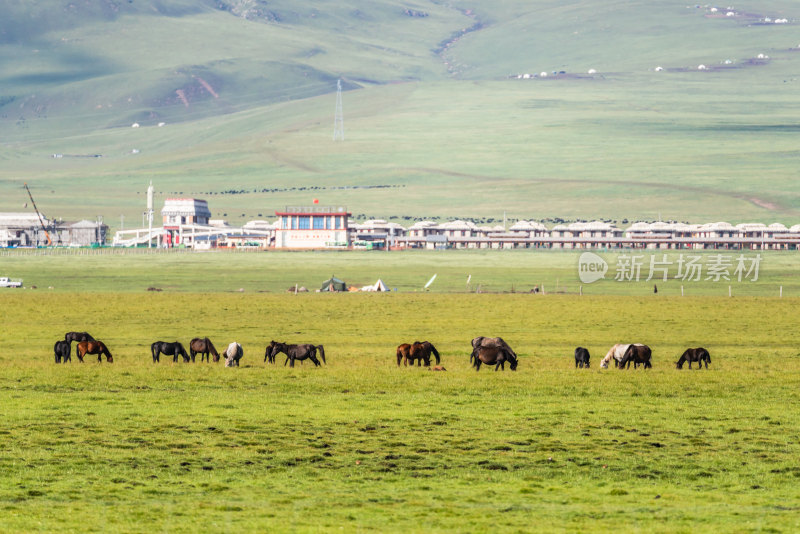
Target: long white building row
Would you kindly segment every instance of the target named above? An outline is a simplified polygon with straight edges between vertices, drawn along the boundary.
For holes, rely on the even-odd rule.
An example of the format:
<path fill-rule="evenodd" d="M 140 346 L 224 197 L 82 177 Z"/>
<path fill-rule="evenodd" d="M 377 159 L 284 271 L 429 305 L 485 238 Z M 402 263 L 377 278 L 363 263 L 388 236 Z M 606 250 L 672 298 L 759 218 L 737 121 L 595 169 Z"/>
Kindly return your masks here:
<path fill-rule="evenodd" d="M 229 227 L 222 221 L 209 221 L 210 225 L 180 224 L 166 228 L 154 228 L 151 235 L 144 229 L 118 232 L 113 243 L 119 246 L 142 245 L 155 235 L 159 246 L 163 246 L 165 232 L 172 232 L 172 243 L 197 248 L 255 247 L 266 248 L 406 248 L 508 249 L 519 248 L 584 249 L 588 248 L 707 249 L 774 249 L 793 250 L 800 249 L 800 223 L 789 228 L 779 223 L 770 224 L 750 223 L 734 225 L 724 222 L 704 224 L 690 224 L 657 222 L 653 223 L 637 222 L 623 230 L 612 224 L 599 221 L 584 223 L 559 224 L 549 229 L 541 223 L 533 221 L 520 221 L 505 229 L 501 226 L 480 226 L 468 221 L 453 221 L 442 223 L 423 221 L 406 228 L 399 224 L 382 220 L 371 220 L 360 223 L 348 220 L 345 228 L 338 228 L 347 238 L 317 239 L 315 235 L 325 230 L 284 227 L 287 223 L 280 219 L 273 222 L 262 220 L 252 221 L 241 227 Z M 316 239 L 301 239 L 294 235 L 305 232 Z M 284 238 L 293 236 L 294 241 Z"/>
<path fill-rule="evenodd" d="M 600 221 L 560 224 L 549 228 L 537 221 L 518 221 L 507 229 L 502 226 L 479 226 L 469 221 L 452 221 L 438 224 L 430 221 L 418 222 L 406 229 L 399 225 L 381 220 L 375 220 L 351 226 L 355 238 L 383 234 L 392 246 L 416 248 L 609 248 L 669 248 L 797 249 L 800 244 L 800 223 L 789 228 L 782 224 L 742 223 L 735 226 L 726 222 L 695 224 L 660 222 L 636 222 L 626 229 L 621 229 L 610 223 Z"/>

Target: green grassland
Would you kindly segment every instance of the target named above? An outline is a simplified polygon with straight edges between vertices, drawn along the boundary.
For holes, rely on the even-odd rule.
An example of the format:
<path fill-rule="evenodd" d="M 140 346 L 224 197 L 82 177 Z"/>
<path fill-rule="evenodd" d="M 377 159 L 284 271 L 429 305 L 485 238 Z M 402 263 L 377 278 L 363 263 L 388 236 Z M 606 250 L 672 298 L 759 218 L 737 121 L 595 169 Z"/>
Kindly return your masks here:
<path fill-rule="evenodd" d="M 707 10 L 671 1 L 654 9 L 650 2 L 488 2 L 414 3 L 308 2 L 302 8 L 286 2 L 252 3 L 246 16 L 246 2 L 207 3 L 185 1 L 168 12 L 158 3 L 119 4 L 117 12 L 44 1 L 40 13 L 9 3 L 0 45 L 4 61 L 0 100 L 0 211 L 18 211 L 27 200 L 21 182 L 30 182 L 40 208 L 51 217 L 92 218 L 100 213 L 112 227 L 139 225 L 146 185 L 152 178 L 160 201 L 171 194 L 206 197 L 214 214 L 235 224 L 270 216 L 286 204 L 325 203 L 346 205 L 360 218 L 373 216 L 409 223 L 412 218 L 509 218 L 651 220 L 797 222 L 800 200 L 795 180 L 798 60 L 794 3 L 777 1 L 737 6 L 741 18 L 711 17 Z M 332 142 L 335 80 L 344 78 L 345 142 Z M 519 81 L 508 76 L 564 70 L 567 75 Z M 766 17 L 790 17 L 791 25 L 759 24 Z M 427 17 L 407 16 L 405 9 L 427 13 Z M 102 153 L 102 158 L 69 157 Z M 701 62 L 711 70 L 696 71 Z"/>
<path fill-rule="evenodd" d="M 653 285 L 657 284 L 660 296 L 680 296 L 682 286 L 685 296 L 728 296 L 729 290 L 733 296 L 780 296 L 800 297 L 799 259 L 795 251 L 738 252 L 734 251 L 697 251 L 669 252 L 645 251 L 599 252 L 609 266 L 604 279 L 588 284 L 581 283 L 579 275 L 580 251 L 534 250 L 467 250 L 380 252 L 376 251 L 296 252 L 196 252 L 190 251 L 158 252 L 118 249 L 94 250 L 56 250 L 7 251 L 0 256 L 0 275 L 23 279 L 25 287 L 48 292 L 141 292 L 153 287 L 168 292 L 206 292 L 281 293 L 297 285 L 314 291 L 333 275 L 357 287 L 373 284 L 380 277 L 391 290 L 403 293 L 420 292 L 433 275 L 438 275 L 427 291 L 434 293 L 528 293 L 537 285 L 546 293 L 568 294 L 645 296 L 653 294 Z M 686 262 L 695 257 L 702 268 L 699 277 L 678 277 L 681 258 Z M 641 266 L 638 278 L 620 267 L 634 257 Z M 725 278 L 715 276 L 709 265 L 726 261 Z M 741 282 L 735 271 L 740 255 L 745 258 Z M 749 270 L 756 257 L 760 258 L 757 275 Z M 663 280 L 664 271 L 657 268 L 659 263 L 667 268 L 667 280 Z M 650 278 L 650 261 L 657 262 Z"/>
<path fill-rule="evenodd" d="M 797 299 L 680 297 L 651 298 L 599 296 L 472 294 L 302 295 L 16 291 L 3 293 L 4 327 L 0 397 L 4 410 L 0 487 L 4 531 L 193 532 L 199 530 L 325 532 L 341 531 L 426 532 L 508 531 L 789 532 L 797 530 L 798 424 L 798 337 L 794 322 Z M 235 339 L 244 345 L 243 367 L 228 370 L 220 364 L 152 364 L 148 345 L 157 339 L 181 339 L 208 334 L 219 346 Z M 51 346 L 65 331 L 85 328 L 109 344 L 115 363 L 52 364 Z M 484 335 L 502 335 L 521 355 L 518 372 L 468 369 L 469 339 Z M 328 359 L 326 367 L 264 365 L 262 349 L 270 339 L 324 343 Z M 597 370 L 598 361 L 610 344 L 632 338 L 653 346 L 655 367 L 649 371 Z M 399 342 L 429 338 L 440 350 L 447 373 L 395 367 L 393 350 Z M 673 362 L 685 347 L 702 345 L 712 351 L 710 370 L 675 370 Z M 592 369 L 575 371 L 571 355 L 576 345 L 591 349 Z"/>

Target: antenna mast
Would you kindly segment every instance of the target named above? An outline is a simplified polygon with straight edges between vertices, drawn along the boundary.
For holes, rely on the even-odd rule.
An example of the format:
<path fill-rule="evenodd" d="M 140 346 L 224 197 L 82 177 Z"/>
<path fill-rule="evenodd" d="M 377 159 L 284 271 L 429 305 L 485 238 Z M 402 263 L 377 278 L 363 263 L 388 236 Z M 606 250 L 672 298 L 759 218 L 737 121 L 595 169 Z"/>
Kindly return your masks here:
<path fill-rule="evenodd" d="M 343 111 L 342 107 L 341 80 L 340 78 L 337 82 L 337 92 L 335 114 L 333 140 L 336 141 L 337 139 L 344 141 Z"/>

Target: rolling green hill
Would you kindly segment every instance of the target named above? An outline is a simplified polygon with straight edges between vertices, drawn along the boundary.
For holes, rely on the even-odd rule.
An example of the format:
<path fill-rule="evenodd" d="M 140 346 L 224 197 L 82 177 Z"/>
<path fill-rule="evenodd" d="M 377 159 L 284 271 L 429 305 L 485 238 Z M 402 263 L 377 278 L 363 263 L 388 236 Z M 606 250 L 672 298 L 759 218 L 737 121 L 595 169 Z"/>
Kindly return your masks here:
<path fill-rule="evenodd" d="M 735 15 L 683 3 L 620 2 L 356 1 L 108 1 L 100 3 L 0 1 L 0 211 L 19 211 L 27 199 L 20 185 L 27 180 L 45 214 L 67 218 L 103 216 L 115 227 L 123 214 L 131 226 L 140 218 L 146 184 L 152 179 L 161 197 L 178 194 L 207 198 L 214 215 L 237 223 L 268 216 L 286 204 L 320 201 L 346 204 L 356 215 L 408 220 L 422 217 L 501 219 L 504 211 L 512 218 L 730 220 L 796 223 L 800 216 L 800 189 L 796 186 L 797 133 L 800 129 L 798 24 L 800 8 L 783 0 L 736 6 Z M 332 142 L 335 87 L 343 79 L 346 142 Z M 765 21 L 786 18 L 786 25 Z"/>

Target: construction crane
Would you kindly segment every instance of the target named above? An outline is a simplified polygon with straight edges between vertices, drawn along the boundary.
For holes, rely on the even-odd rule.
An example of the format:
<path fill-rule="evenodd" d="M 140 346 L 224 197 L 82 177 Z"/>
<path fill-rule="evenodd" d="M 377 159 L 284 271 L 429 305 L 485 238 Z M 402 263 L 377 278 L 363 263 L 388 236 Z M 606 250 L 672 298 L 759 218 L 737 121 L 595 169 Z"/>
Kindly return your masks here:
<path fill-rule="evenodd" d="M 52 246 L 52 240 L 47 230 L 43 220 L 42 216 L 37 207 L 30 190 L 27 183 L 24 183 L 24 186 L 28 194 L 34 209 L 38 217 L 43 231 L 47 239 L 47 246 Z"/>

